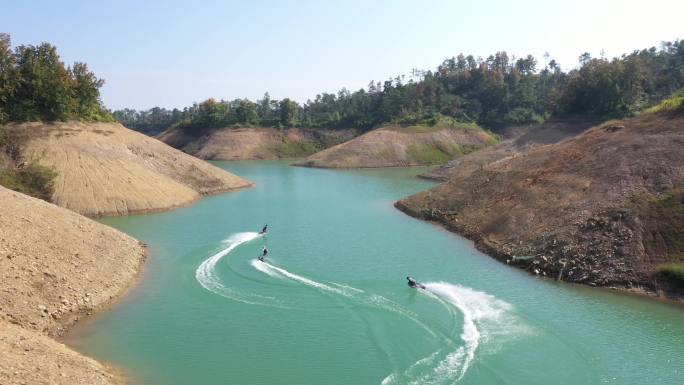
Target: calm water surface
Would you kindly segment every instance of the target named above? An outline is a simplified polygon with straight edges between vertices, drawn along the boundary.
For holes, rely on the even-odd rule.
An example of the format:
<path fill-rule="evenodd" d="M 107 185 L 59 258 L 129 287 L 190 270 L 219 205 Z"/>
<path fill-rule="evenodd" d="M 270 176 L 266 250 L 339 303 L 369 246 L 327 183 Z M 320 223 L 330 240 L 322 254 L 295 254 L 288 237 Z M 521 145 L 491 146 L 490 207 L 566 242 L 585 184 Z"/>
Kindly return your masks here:
<path fill-rule="evenodd" d="M 216 163 L 257 183 L 257 188 L 207 198 L 189 207 L 165 213 L 105 219 L 101 220 L 149 244 L 150 258 L 140 283 L 110 311 L 81 326 L 69 340 L 79 350 L 125 369 L 137 384 L 156 385 L 271 384 L 545 384 L 684 384 L 684 308 L 674 305 L 538 279 L 490 259 L 474 249 L 470 242 L 433 225 L 408 217 L 392 207 L 393 201 L 433 185 L 415 178 L 416 169 L 342 171 L 295 168 L 279 162 Z M 427 284 L 426 291 L 409 289 L 404 280 L 408 274 Z M 266 264 L 254 260 L 266 243 L 271 251 Z M 254 233 L 266 222 L 271 230 L 265 238 Z"/>

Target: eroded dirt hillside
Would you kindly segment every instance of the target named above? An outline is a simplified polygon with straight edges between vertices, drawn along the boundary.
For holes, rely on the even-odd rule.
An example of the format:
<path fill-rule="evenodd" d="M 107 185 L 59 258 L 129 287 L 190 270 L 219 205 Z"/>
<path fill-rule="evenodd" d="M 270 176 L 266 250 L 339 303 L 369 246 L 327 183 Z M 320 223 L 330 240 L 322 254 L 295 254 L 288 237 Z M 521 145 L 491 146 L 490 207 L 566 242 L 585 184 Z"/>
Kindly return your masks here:
<path fill-rule="evenodd" d="M 357 134 L 352 130 L 311 130 L 294 128 L 282 130 L 267 128 L 255 127 L 251 128 L 224 128 L 209 130 L 199 133 L 191 133 L 178 129 L 170 129 L 157 136 L 160 140 L 178 149 L 202 159 L 213 160 L 269 160 L 305 157 L 326 148 L 353 138 Z"/>
<path fill-rule="evenodd" d="M 351 140 L 317 153 L 295 164 L 310 167 L 337 168 L 401 167 L 406 166 L 430 165 L 444 163 L 455 157 L 474 151 L 496 142 L 494 136 L 476 126 L 448 127 L 410 126 L 408 127 L 390 126 L 377 129 Z"/>
<path fill-rule="evenodd" d="M 608 122 L 590 129 L 582 134 L 556 144 L 538 146 L 526 152 L 518 153 L 484 165 L 471 172 L 455 173 L 442 185 L 397 202 L 397 207 L 414 216 L 443 223 L 450 229 L 475 240 L 478 247 L 504 261 L 518 265 L 533 272 L 569 281 L 602 286 L 643 287 L 651 290 L 666 289 L 654 273 L 660 263 L 682 261 L 684 246 L 681 240 L 684 236 L 684 119 L 681 114 L 660 113 L 643 115 L 628 120 Z"/>
<path fill-rule="evenodd" d="M 54 184 L 53 203 L 88 216 L 117 215 L 164 210 L 184 205 L 198 199 L 201 195 L 233 190 L 251 186 L 250 182 L 168 146 L 157 140 L 113 123 L 95 123 L 67 122 L 54 124 L 30 123 L 9 126 L 14 130 L 25 132 L 28 137 L 23 156 L 28 160 L 37 159 L 40 164 L 54 168 L 58 174 Z"/>
<path fill-rule="evenodd" d="M 131 237 L 64 208 L 0 187 L 0 352 L 0 384 L 100 384 L 117 383 L 118 377 L 115 373 L 93 360 L 83 356 L 51 338 L 60 335 L 78 320 L 106 306 L 125 291 L 138 276 L 145 258 L 144 246 Z"/>
<path fill-rule="evenodd" d="M 590 121 L 554 121 L 532 126 L 510 127 L 503 132 L 504 140 L 499 143 L 455 159 L 431 171 L 420 175 L 423 177 L 440 181 L 445 181 L 452 177 L 464 177 L 485 165 L 528 150 L 540 145 L 556 143 L 568 138 L 579 134 L 593 125 Z"/>

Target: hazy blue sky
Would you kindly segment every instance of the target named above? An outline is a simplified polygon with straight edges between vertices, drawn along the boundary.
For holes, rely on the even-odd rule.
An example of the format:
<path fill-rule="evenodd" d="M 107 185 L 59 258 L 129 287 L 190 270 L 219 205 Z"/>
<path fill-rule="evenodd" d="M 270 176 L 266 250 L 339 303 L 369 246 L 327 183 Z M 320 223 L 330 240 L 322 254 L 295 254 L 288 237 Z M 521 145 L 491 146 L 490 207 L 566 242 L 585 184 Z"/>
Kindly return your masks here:
<path fill-rule="evenodd" d="M 268 90 L 273 98 L 292 97 L 302 102 L 321 92 L 334 92 L 343 87 L 353 90 L 366 86 L 370 80 L 384 80 L 397 74 L 409 74 L 412 68 L 433 69 L 444 59 L 462 52 L 484 57 L 501 49 L 519 57 L 531 53 L 543 62 L 542 54 L 547 51 L 566 69 L 575 67 L 580 53 L 587 51 L 597 57 L 603 49 L 609 58 L 642 47 L 658 46 L 661 41 L 684 38 L 684 1 L 595 1 L 488 1 L 484 0 L 452 1 L 224 1 L 1 1 L 0 31 L 10 33 L 14 44 L 35 44 L 46 41 L 56 44 L 64 62 L 85 61 L 106 83 L 101 92 L 104 102 L 110 108 L 180 107 L 211 97 L 229 99 L 242 97 L 257 98 Z"/>

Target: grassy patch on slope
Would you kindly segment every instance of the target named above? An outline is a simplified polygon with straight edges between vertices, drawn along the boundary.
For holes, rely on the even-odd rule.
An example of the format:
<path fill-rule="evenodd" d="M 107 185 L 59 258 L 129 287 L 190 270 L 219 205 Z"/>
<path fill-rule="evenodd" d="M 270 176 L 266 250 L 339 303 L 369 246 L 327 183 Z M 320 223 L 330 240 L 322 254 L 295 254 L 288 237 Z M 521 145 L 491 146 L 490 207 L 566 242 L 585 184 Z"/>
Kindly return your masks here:
<path fill-rule="evenodd" d="M 657 249 L 664 248 L 662 252 L 667 262 L 658 266 L 656 273 L 659 277 L 669 282 L 679 289 L 684 290 L 684 187 L 670 191 L 664 198 L 650 200 L 647 207 L 649 211 L 645 223 L 649 232 L 658 243 L 652 247 Z M 649 247 L 649 242 L 644 242 L 644 246 Z"/>
<path fill-rule="evenodd" d="M 684 289 L 684 188 L 677 188 L 669 191 L 662 196 L 642 195 L 633 197 L 634 208 L 643 228 L 642 244 L 647 254 L 657 262 L 661 262 L 653 276 L 668 283 L 679 289 Z"/>
<path fill-rule="evenodd" d="M 651 227 L 657 229 L 657 233 L 662 240 L 666 249 L 665 254 L 667 259 L 674 262 L 678 262 L 684 255 L 684 188 L 680 188 L 669 192 L 666 196 L 660 199 L 651 200 L 649 203 L 649 221 L 652 225 Z"/>
<path fill-rule="evenodd" d="M 475 123 L 470 123 L 458 122 L 454 120 L 450 120 L 448 121 L 438 121 L 433 124 L 406 124 L 390 125 L 383 127 L 384 129 L 403 133 L 427 133 L 436 132 L 450 128 L 466 130 L 467 131 L 486 131 Z"/>
<path fill-rule="evenodd" d="M 274 150 L 277 155 L 282 158 L 292 158 L 305 157 L 313 154 L 323 149 L 322 146 L 315 142 L 311 141 L 286 141 L 275 146 Z"/>
<path fill-rule="evenodd" d="M 667 264 L 663 264 L 659 266 L 657 272 L 659 276 L 665 279 L 670 282 L 675 284 L 681 288 L 684 288 L 684 263 L 669 263 Z"/>
<path fill-rule="evenodd" d="M 14 167 L 10 165 L 0 166 L 0 185 L 12 190 L 41 199 L 49 201 L 53 192 L 53 182 L 57 174 L 54 169 L 40 165 L 36 163 L 31 163 L 22 167 Z"/>
<path fill-rule="evenodd" d="M 461 156 L 478 150 L 482 148 L 482 145 L 464 145 L 440 143 L 431 143 L 429 144 L 410 144 L 407 149 L 408 155 L 419 163 L 425 165 L 432 165 L 443 164 L 457 156 Z"/>
<path fill-rule="evenodd" d="M 684 112 L 684 88 L 671 97 L 664 100 L 658 104 L 652 107 L 645 110 L 645 113 L 654 113 L 666 111 L 679 112 Z"/>
<path fill-rule="evenodd" d="M 51 198 L 53 191 L 53 182 L 58 173 L 52 168 L 42 166 L 35 161 L 27 162 L 21 162 L 21 149 L 27 137 L 25 132 L 17 132 L 6 127 L 0 126 L 0 185 L 15 191 L 29 195 L 40 199 L 47 200 Z"/>
<path fill-rule="evenodd" d="M 440 131 L 446 129 L 447 127 L 435 125 L 436 126 L 424 125 L 410 125 L 406 126 L 389 126 L 384 128 L 387 130 L 404 133 L 428 133 Z"/>

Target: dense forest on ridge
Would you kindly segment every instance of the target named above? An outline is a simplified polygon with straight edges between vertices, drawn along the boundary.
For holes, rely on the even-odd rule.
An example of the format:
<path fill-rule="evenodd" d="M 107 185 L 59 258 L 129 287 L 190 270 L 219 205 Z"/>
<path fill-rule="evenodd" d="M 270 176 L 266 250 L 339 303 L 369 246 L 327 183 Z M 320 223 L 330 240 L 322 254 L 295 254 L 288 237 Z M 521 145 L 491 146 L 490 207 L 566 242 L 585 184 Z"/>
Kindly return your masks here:
<path fill-rule="evenodd" d="M 532 55 L 516 59 L 502 50 L 484 59 L 461 55 L 447 59 L 433 71 L 414 71 L 410 77 L 400 76 L 381 82 L 371 81 L 367 88 L 352 92 L 342 88 L 337 94 L 323 93 L 301 105 L 290 99 L 274 100 L 267 93 L 260 100 L 237 99 L 228 101 L 209 99 L 185 108 L 169 110 L 157 107 L 144 111 L 129 109 L 115 111 L 114 116 L 126 126 L 144 131 L 158 132 L 173 126 L 189 130 L 196 130 L 232 126 L 296 127 L 321 128 L 354 128 L 366 131 L 384 123 L 429 124 L 445 119 L 463 122 L 475 122 L 488 128 L 540 122 L 557 115 L 589 115 L 597 117 L 624 117 L 650 106 L 684 86 L 684 40 L 662 43 L 660 48 L 638 50 L 610 60 L 604 57 L 593 58 L 586 52 L 579 57 L 580 67 L 564 72 L 557 62 L 545 54 L 543 66 Z"/>
<path fill-rule="evenodd" d="M 143 111 L 128 109 L 114 111 L 113 116 L 126 126 L 146 132 L 158 132 L 173 126 L 188 130 L 202 130 L 221 127 L 244 126 L 328 128 L 352 128 L 366 131 L 386 123 L 413 124 L 432 124 L 444 120 L 476 123 L 489 128 L 539 122 L 558 115 L 590 115 L 600 117 L 617 117 L 628 116 L 656 103 L 684 86 L 684 40 L 662 43 L 660 47 L 638 50 L 614 59 L 593 58 L 587 53 L 580 55 L 580 67 L 565 72 L 556 61 L 545 55 L 543 66 L 531 55 L 516 59 L 502 50 L 486 58 L 460 55 L 447 59 L 433 71 L 413 71 L 410 77 L 400 76 L 381 82 L 371 81 L 367 88 L 353 92 L 343 89 L 336 93 L 322 93 L 302 105 L 290 99 L 274 100 L 267 93 L 259 100 L 237 99 L 228 101 L 209 99 L 185 108 L 170 110 L 158 107 Z M 0 123 L 12 121 L 61 121 L 73 119 L 95 121 L 112 120 L 112 114 L 103 107 L 99 91 L 104 83 L 83 62 L 67 66 L 60 60 L 55 47 L 48 43 L 37 45 L 21 45 L 12 49 L 9 35 L 0 33 Z"/>
<path fill-rule="evenodd" d="M 105 81 L 97 78 L 85 63 L 77 62 L 68 68 L 61 60 L 55 47 L 47 42 L 37 46 L 29 45 L 20 45 L 12 50 L 10 36 L 0 32 L 0 123 L 11 121 L 15 122 L 34 121 L 63 121 L 73 119 L 93 121 L 114 121 L 113 117 L 102 105 L 99 90 Z"/>

